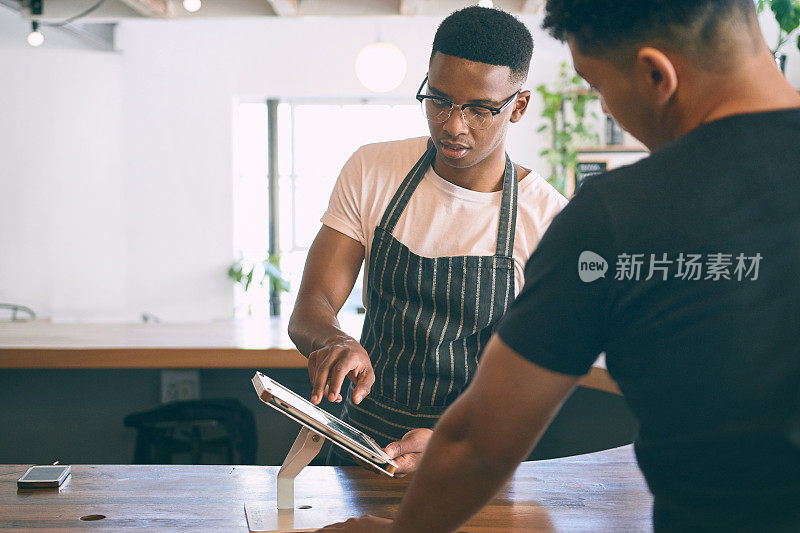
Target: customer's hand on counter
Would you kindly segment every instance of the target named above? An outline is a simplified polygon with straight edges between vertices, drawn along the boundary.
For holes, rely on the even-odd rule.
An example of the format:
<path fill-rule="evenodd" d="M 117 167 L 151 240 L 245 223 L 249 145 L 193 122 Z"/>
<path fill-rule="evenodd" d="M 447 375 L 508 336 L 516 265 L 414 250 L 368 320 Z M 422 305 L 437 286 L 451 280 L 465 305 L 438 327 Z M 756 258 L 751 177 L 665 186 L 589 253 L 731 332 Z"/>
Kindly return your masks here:
<path fill-rule="evenodd" d="M 392 526 L 392 521 L 388 519 L 376 517 L 371 515 L 366 515 L 359 518 L 352 518 L 344 522 L 332 524 L 318 530 L 317 533 L 323 532 L 342 531 L 352 533 L 372 533 L 389 532 Z"/>

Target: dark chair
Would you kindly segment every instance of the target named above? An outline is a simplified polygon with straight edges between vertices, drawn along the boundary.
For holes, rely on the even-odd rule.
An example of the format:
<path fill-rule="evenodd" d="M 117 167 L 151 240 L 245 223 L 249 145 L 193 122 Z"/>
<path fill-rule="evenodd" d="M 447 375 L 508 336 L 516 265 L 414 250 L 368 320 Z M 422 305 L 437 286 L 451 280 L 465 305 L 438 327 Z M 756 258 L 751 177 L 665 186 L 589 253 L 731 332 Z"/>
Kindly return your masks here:
<path fill-rule="evenodd" d="M 10 311 L 10 320 L 13 321 L 31 320 L 36 319 L 36 315 L 34 311 L 30 308 L 22 305 L 14 304 L 0 303 L 0 309 L 6 310 Z M 26 316 L 23 318 L 18 318 L 20 313 Z"/>
<path fill-rule="evenodd" d="M 255 464 L 257 445 L 255 421 L 252 412 L 236 399 L 204 399 L 172 402 L 148 411 L 128 415 L 124 420 L 124 426 L 138 429 L 133 463 L 138 464 L 172 464 L 178 455 L 188 456 L 188 463 L 180 458 L 177 464 Z"/>

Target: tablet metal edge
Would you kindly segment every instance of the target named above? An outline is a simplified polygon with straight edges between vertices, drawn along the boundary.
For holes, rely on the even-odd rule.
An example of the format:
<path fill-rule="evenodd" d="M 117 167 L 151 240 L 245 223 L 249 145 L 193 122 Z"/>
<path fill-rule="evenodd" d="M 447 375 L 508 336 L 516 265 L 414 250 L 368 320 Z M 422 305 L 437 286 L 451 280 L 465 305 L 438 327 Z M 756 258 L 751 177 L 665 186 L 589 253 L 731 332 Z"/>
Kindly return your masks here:
<path fill-rule="evenodd" d="M 394 472 L 397 466 L 387 463 L 378 463 L 371 457 L 368 458 L 363 456 L 363 451 L 361 454 L 340 442 L 319 428 L 313 426 L 305 420 L 301 419 L 293 413 L 280 407 L 271 401 L 275 396 L 266 390 L 260 378 L 263 377 L 273 381 L 271 378 L 257 371 L 251 380 L 260 399 L 269 406 L 295 421 L 311 430 L 320 434 L 327 439 L 340 448 L 355 456 L 359 460 L 369 465 L 369 467 L 379 471 L 391 477 L 395 477 Z M 326 425 L 326 429 L 330 430 Z"/>

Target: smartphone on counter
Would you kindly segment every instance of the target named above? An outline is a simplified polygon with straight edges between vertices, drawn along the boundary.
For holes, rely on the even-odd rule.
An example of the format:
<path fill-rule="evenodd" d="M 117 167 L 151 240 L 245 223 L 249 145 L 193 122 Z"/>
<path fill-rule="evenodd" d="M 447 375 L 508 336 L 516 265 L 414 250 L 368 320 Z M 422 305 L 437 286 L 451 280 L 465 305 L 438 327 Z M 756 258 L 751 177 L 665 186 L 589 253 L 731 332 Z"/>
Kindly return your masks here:
<path fill-rule="evenodd" d="M 18 488 L 54 488 L 59 487 L 70 474 L 71 470 L 71 465 L 43 465 L 39 466 L 31 466 L 17 482 Z"/>

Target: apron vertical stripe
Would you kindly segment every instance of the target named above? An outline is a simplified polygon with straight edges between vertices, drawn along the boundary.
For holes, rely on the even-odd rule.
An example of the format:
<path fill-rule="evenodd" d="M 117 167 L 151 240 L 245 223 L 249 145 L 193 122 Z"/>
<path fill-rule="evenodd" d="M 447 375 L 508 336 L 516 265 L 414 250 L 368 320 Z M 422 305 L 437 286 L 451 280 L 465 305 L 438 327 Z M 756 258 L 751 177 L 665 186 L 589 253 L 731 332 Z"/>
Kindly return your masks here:
<path fill-rule="evenodd" d="M 475 306 L 474 307 L 475 311 L 474 322 L 474 328 L 478 329 L 481 298 L 480 300 L 481 284 L 481 278 L 480 274 L 481 270 L 482 257 L 478 257 L 477 261 L 478 263 L 477 267 L 478 273 L 476 277 Z M 469 373 L 470 360 L 465 339 L 465 370 Z"/>
<path fill-rule="evenodd" d="M 494 308 L 496 289 L 496 280 L 497 282 L 496 276 L 493 276 L 491 282 L 491 291 L 489 299 L 490 306 L 489 311 L 489 322 L 491 322 L 494 315 Z M 493 263 L 495 263 L 496 268 L 497 259 L 493 257 Z"/>
<path fill-rule="evenodd" d="M 389 304 L 384 306 L 384 312 L 383 316 L 380 320 L 380 335 L 377 341 L 377 345 L 382 345 L 385 333 L 388 328 L 386 326 L 386 320 L 390 312 L 394 312 L 394 306 L 397 295 L 393 290 Z M 389 360 L 388 354 L 390 350 L 385 353 L 379 352 L 378 360 L 372 364 L 375 368 L 382 358 L 384 371 Z M 399 261 L 395 261 L 391 276 L 389 282 L 393 284 L 396 277 L 396 272 L 399 265 Z M 383 287 L 384 279 L 384 274 L 387 270 L 386 261 L 381 272 L 379 286 Z M 390 321 L 393 330 L 394 315 L 392 316 Z M 392 345 L 394 341 L 392 331 L 390 338 Z M 381 394 L 386 393 L 381 386 Z M 386 254 L 387 260 L 390 255 L 392 254 Z M 381 381 L 383 386 L 384 380 Z M 394 248 L 393 244 L 390 248 Z"/>
<path fill-rule="evenodd" d="M 422 306 L 418 305 L 418 309 L 413 328 L 411 333 L 414 346 L 411 356 L 408 363 L 408 369 L 407 373 L 408 377 L 407 392 L 407 401 L 410 406 L 411 402 L 412 375 L 412 367 L 419 343 L 417 337 L 417 333 L 419 329 L 419 323 L 422 311 Z M 417 293 L 418 299 L 417 301 L 419 305 L 422 300 L 420 289 L 422 281 L 422 263 L 420 260 L 417 282 Z"/>
<path fill-rule="evenodd" d="M 435 363 L 434 367 L 437 371 L 431 399 L 431 404 L 435 400 L 441 376 L 440 367 L 440 349 L 443 343 L 449 322 L 450 318 L 450 286 L 452 275 L 452 257 L 448 257 L 448 271 L 446 289 L 446 301 L 445 318 L 441 333 L 435 348 L 434 347 L 435 359 Z M 450 376 L 452 377 L 453 374 L 452 361 L 451 357 L 451 367 Z"/>
<path fill-rule="evenodd" d="M 403 282 L 404 288 L 405 302 L 399 334 L 401 339 L 401 346 L 394 363 L 394 372 L 399 380 L 401 363 L 405 365 L 408 358 L 406 354 L 407 350 L 408 335 L 406 333 L 410 326 L 406 319 L 409 313 L 409 309 L 411 302 L 411 294 L 409 288 L 409 270 L 414 270 L 411 268 L 412 258 L 407 249 L 403 249 L 400 260 L 404 259 L 406 263 L 406 269 Z M 408 393 L 403 395 L 395 382 L 394 386 L 396 393 L 394 400 L 403 403 L 409 403 Z"/>
<path fill-rule="evenodd" d="M 462 274 L 461 292 L 459 296 L 460 307 L 459 318 L 459 324 L 454 336 L 456 339 L 460 338 L 464 325 L 463 314 L 464 316 L 464 305 L 466 282 L 466 276 Z M 448 342 L 449 349 L 451 377 L 455 374 L 455 363 L 454 342 Z M 446 394 L 446 398 L 449 398 L 453 390 L 454 380 L 449 380 L 448 389 Z M 466 261 L 461 261 L 465 274 L 466 270 Z M 466 377 L 466 370 L 465 372 L 465 379 Z"/>
<path fill-rule="evenodd" d="M 419 387 L 419 393 L 417 405 L 418 410 L 422 404 L 422 395 L 425 384 L 426 372 L 428 357 L 428 353 L 431 330 L 435 322 L 437 312 L 436 303 L 437 268 L 433 269 L 432 285 L 431 292 L 433 296 L 433 310 L 427 328 L 425 335 L 425 347 L 423 352 L 422 369 L 423 370 L 421 383 Z"/>
<path fill-rule="evenodd" d="M 407 279 L 409 264 L 408 260 L 405 263 L 405 271 L 403 276 L 405 291 L 405 303 L 401 312 L 398 318 L 400 323 L 399 332 L 402 333 L 406 315 L 409 305 L 408 296 Z M 393 367 L 392 386 L 393 394 L 392 398 L 397 402 L 398 363 L 402 357 L 405 348 L 404 343 L 405 336 L 401 334 L 400 336 L 403 346 L 395 359 L 395 363 Z M 386 352 L 388 354 L 394 353 L 393 348 L 395 344 L 396 336 L 394 325 L 395 321 L 393 319 L 392 326 L 391 342 Z M 385 373 L 386 367 L 389 361 L 389 357 L 385 357 L 384 364 L 383 373 Z"/>

